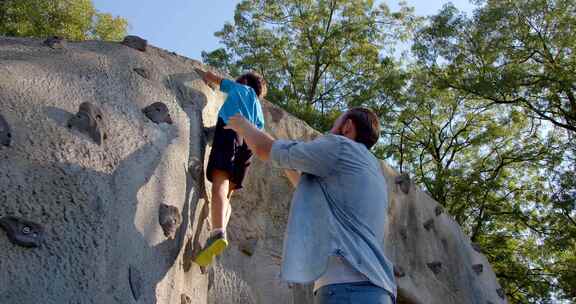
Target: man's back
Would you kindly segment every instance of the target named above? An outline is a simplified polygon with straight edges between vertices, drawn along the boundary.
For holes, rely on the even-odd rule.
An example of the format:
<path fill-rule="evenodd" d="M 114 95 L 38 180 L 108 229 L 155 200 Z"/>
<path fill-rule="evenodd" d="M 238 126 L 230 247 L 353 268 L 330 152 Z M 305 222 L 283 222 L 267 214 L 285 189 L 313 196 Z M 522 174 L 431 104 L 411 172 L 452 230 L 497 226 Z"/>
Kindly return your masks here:
<path fill-rule="evenodd" d="M 340 256 L 359 272 L 366 276 L 372 283 L 395 295 L 396 291 L 392 265 L 384 255 L 382 244 L 388 204 L 386 183 L 378 161 L 365 146 L 342 136 L 336 135 L 326 135 L 311 142 L 305 143 L 278 140 L 274 144 L 271 155 L 272 160 L 279 167 L 299 170 L 303 173 L 293 198 L 284 249 L 283 275 L 286 280 L 302 283 L 312 282 L 320 277 L 326 269 L 330 255 Z"/>

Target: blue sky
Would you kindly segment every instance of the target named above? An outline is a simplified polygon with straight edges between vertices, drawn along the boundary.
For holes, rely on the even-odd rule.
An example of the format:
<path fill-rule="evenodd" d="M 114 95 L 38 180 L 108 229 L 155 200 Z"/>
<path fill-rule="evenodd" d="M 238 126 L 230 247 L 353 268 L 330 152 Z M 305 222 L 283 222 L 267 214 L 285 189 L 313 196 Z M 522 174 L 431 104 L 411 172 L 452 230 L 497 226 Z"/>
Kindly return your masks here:
<path fill-rule="evenodd" d="M 175 0 L 167 1 L 145 0 L 93 0 L 96 8 L 101 11 L 124 17 L 128 20 L 130 25 L 129 33 L 140 36 L 154 45 L 194 59 L 200 59 L 200 55 L 203 50 L 213 50 L 220 46 L 218 39 L 214 36 L 214 32 L 220 30 L 226 21 L 232 21 L 235 7 L 239 0 Z M 464 11 L 471 11 L 473 7 L 468 0 L 406 0 L 410 5 L 415 7 L 417 14 L 422 15 L 428 15 L 437 12 L 445 3 L 452 2 L 455 6 Z M 397 0 L 386 1 L 391 8 L 397 8 Z"/>

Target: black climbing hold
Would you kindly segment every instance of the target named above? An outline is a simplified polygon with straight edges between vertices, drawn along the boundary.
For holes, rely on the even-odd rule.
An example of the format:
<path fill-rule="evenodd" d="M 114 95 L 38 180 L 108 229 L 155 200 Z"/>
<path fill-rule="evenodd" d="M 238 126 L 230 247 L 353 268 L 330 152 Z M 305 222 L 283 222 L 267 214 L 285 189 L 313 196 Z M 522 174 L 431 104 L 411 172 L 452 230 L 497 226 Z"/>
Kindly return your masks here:
<path fill-rule="evenodd" d="M 156 102 L 148 106 L 141 111 L 149 118 L 149 119 L 158 124 L 163 123 L 165 123 L 172 124 L 173 122 L 169 113 L 168 108 L 164 103 L 160 102 Z"/>
<path fill-rule="evenodd" d="M 472 267 L 473 271 L 478 275 L 483 272 L 483 265 L 481 264 L 474 264 Z"/>
<path fill-rule="evenodd" d="M 411 181 L 409 175 L 405 173 L 400 175 L 395 178 L 395 183 L 400 186 L 401 191 L 405 193 L 406 194 L 409 192 L 410 188 Z"/>
<path fill-rule="evenodd" d="M 122 44 L 135 49 L 145 52 L 147 48 L 147 40 L 141 38 L 137 36 L 129 35 L 130 36 L 126 36 L 122 42 Z"/>
<path fill-rule="evenodd" d="M 394 265 L 393 269 L 394 273 L 395 276 L 400 278 L 405 276 L 405 273 L 402 267 L 397 265 Z"/>
<path fill-rule="evenodd" d="M 59 36 L 51 36 L 44 41 L 44 45 L 45 45 L 53 49 L 62 49 L 66 47 L 66 42 L 64 38 Z"/>
<path fill-rule="evenodd" d="M 133 296 L 136 301 L 141 297 L 142 287 L 142 276 L 138 269 L 132 266 L 129 266 L 129 282 L 131 290 Z"/>
<path fill-rule="evenodd" d="M 482 253 L 482 249 L 479 244 L 473 243 L 471 243 L 472 248 L 479 253 Z"/>
<path fill-rule="evenodd" d="M 39 224 L 12 216 L 0 218 L 0 227 L 4 229 L 10 241 L 15 244 L 20 246 L 33 248 L 34 247 L 39 247 L 44 238 L 44 231 L 43 227 Z"/>
<path fill-rule="evenodd" d="M 503 288 L 498 288 L 496 291 L 498 295 L 501 299 L 505 299 L 505 292 Z"/>
<path fill-rule="evenodd" d="M 151 78 L 151 74 L 150 71 L 144 68 L 135 68 L 132 70 L 142 77 L 146 79 L 150 79 Z"/>
<path fill-rule="evenodd" d="M 257 246 L 258 240 L 259 239 L 248 239 L 241 242 L 240 242 L 239 246 L 239 250 L 246 255 L 251 257 L 254 253 Z"/>
<path fill-rule="evenodd" d="M 399 231 L 399 233 L 402 238 L 402 239 L 406 240 L 407 238 L 407 230 L 405 228 L 401 228 Z"/>
<path fill-rule="evenodd" d="M 444 211 L 442 206 L 438 205 L 437 207 L 436 205 L 435 211 L 435 215 L 438 216 L 444 212 L 442 211 Z"/>
<path fill-rule="evenodd" d="M 161 226 L 165 236 L 171 239 L 175 239 L 176 233 L 182 222 L 182 218 L 179 210 L 177 207 L 164 204 L 161 204 L 159 208 L 159 222 Z"/>
<path fill-rule="evenodd" d="M 8 123 L 0 113 L 0 145 L 4 146 L 9 147 L 11 143 L 12 136 L 10 127 Z"/>
<path fill-rule="evenodd" d="M 442 267 L 442 263 L 440 262 L 430 262 L 432 263 L 427 263 L 427 265 L 431 271 L 435 274 L 439 274 L 440 272 Z"/>
<path fill-rule="evenodd" d="M 190 297 L 185 294 L 181 294 L 181 304 L 192 304 L 192 301 Z"/>
<path fill-rule="evenodd" d="M 434 223 L 434 219 L 430 219 L 426 221 L 423 225 L 425 229 L 429 231 L 432 227 L 433 229 Z"/>
<path fill-rule="evenodd" d="M 80 105 L 78 113 L 68 121 L 68 128 L 74 128 L 79 131 L 87 135 L 91 138 L 100 146 L 106 138 L 103 117 L 101 110 L 99 108 L 88 102 L 85 102 Z"/>

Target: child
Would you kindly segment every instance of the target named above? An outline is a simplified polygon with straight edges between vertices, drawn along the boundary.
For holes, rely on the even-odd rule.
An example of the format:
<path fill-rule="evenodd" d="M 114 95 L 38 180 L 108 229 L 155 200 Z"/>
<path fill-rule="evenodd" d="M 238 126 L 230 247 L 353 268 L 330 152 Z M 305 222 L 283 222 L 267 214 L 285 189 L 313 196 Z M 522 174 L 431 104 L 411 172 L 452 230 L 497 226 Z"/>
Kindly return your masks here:
<path fill-rule="evenodd" d="M 242 183 L 252 156 L 252 152 L 235 131 L 224 128 L 229 118 L 239 113 L 261 130 L 264 126 L 264 117 L 259 99 L 266 95 L 267 87 L 263 78 L 257 74 L 250 72 L 239 77 L 235 82 L 218 76 L 210 72 L 196 71 L 203 75 L 203 80 L 208 84 L 218 85 L 221 91 L 227 93 L 227 97 L 219 112 L 212 148 L 207 168 L 207 179 L 212 182 L 211 220 L 212 226 L 211 236 L 194 261 L 201 266 L 207 266 L 212 263 L 213 258 L 223 252 L 228 245 L 226 234 L 226 228 L 231 212 L 229 201 L 233 191 L 242 188 Z"/>

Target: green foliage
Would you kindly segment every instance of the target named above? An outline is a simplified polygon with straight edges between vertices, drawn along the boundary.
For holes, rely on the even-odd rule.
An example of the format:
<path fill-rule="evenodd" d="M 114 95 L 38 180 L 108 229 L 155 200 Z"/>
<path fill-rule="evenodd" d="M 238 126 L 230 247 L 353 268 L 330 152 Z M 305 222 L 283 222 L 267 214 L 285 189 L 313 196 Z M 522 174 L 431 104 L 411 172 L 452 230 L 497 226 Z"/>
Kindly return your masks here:
<path fill-rule="evenodd" d="M 113 16 L 109 14 L 98 12 L 94 7 L 91 0 L 2 0 L 0 4 L 0 35 L 23 37 L 34 37 L 61 36 L 71 40 L 85 40 L 89 39 L 112 40 L 121 40 L 126 33 L 128 22 L 123 18 Z"/>
<path fill-rule="evenodd" d="M 266 78 L 270 87 L 268 99 L 284 107 L 317 128 L 324 130 L 328 129 L 334 117 L 342 110 L 350 106 L 369 105 L 384 113 L 389 107 L 390 98 L 385 98 L 384 93 L 396 93 L 403 84 L 403 76 L 393 59 L 384 55 L 386 50 L 390 50 L 396 40 L 405 36 L 403 29 L 416 23 L 410 18 L 412 11 L 405 6 L 401 12 L 391 13 L 385 5 L 375 6 L 372 1 L 359 0 L 305 1 L 290 0 L 272 1 L 250 1 L 246 0 L 237 5 L 234 24 L 226 24 L 222 30 L 216 33 L 226 47 L 203 55 L 204 62 L 226 70 L 231 74 L 237 74 L 243 70 L 255 70 Z"/>
<path fill-rule="evenodd" d="M 470 19 L 459 14 L 453 6 L 447 6 L 437 15 L 433 17 L 430 24 L 418 33 L 414 50 L 421 63 L 429 68 L 429 72 L 436 76 L 439 86 L 455 88 L 483 99 L 487 105 L 505 105 L 525 110 L 526 114 L 546 121 L 572 132 L 576 132 L 576 99 L 574 92 L 576 85 L 576 57 L 573 52 L 576 41 L 576 3 L 572 0 L 529 0 L 503 1 L 491 0 Z"/>

